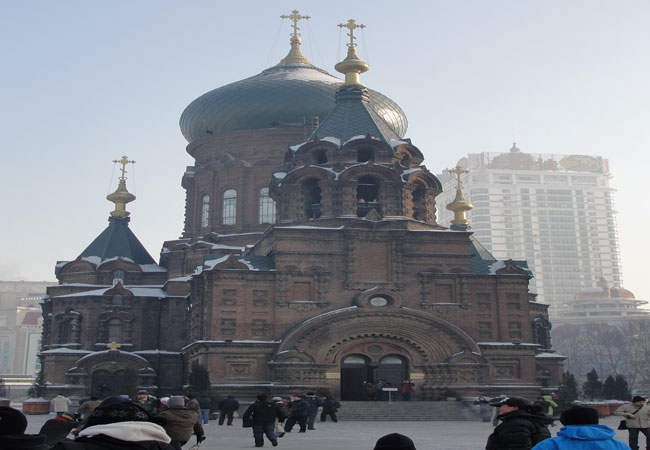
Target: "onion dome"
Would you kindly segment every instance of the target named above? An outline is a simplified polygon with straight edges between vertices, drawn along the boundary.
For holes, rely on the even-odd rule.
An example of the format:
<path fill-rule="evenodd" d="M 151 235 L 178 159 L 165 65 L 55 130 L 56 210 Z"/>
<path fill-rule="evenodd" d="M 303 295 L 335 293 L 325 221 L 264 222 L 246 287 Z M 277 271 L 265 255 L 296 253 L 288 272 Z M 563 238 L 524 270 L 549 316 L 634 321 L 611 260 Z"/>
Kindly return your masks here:
<path fill-rule="evenodd" d="M 291 49 L 288 55 L 278 64 L 252 77 L 223 86 L 207 93 L 194 100 L 183 112 L 180 119 L 180 127 L 183 135 L 190 142 L 207 137 L 237 131 L 284 127 L 302 127 L 306 124 L 311 126 L 315 118 L 324 119 L 331 113 L 335 106 L 335 92 L 344 81 L 316 67 L 300 52 L 300 39 L 294 30 L 291 40 Z M 407 128 L 407 119 L 401 108 L 392 100 L 378 92 L 370 91 L 371 99 L 370 108 L 390 126 L 394 133 L 401 138 L 405 135 Z"/>

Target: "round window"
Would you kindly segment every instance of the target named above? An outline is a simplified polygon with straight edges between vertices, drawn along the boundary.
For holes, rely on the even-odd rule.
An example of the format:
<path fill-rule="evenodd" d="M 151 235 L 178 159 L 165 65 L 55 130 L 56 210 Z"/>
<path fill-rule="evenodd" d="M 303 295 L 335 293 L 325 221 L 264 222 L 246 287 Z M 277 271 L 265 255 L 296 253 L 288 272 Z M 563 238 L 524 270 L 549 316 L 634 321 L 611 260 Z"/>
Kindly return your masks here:
<path fill-rule="evenodd" d="M 372 297 L 369 301 L 370 305 L 377 307 L 383 307 L 388 305 L 388 301 L 386 298 L 382 297 Z"/>

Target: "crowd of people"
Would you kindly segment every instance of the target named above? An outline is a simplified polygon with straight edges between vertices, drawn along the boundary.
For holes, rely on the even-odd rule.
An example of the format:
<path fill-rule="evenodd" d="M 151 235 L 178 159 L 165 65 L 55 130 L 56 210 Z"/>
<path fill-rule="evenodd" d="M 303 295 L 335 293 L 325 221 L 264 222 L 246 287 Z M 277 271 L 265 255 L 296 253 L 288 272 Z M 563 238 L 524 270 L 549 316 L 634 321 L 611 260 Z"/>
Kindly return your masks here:
<path fill-rule="evenodd" d="M 82 404 L 75 415 L 69 413 L 71 402 L 61 394 L 52 400 L 52 408 L 57 416 L 46 421 L 37 435 L 25 434 L 27 420 L 20 411 L 9 407 L 0 407 L 0 450 L 112 450 L 136 447 L 148 450 L 179 450 L 195 435 L 198 445 L 206 438 L 202 424 L 208 423 L 211 403 L 196 393 L 166 397 L 158 399 L 141 390 L 135 399 L 124 396 L 106 398 L 102 402 L 93 396 Z M 620 406 L 613 414 L 623 417 L 619 428 L 628 430 L 629 446 L 615 439 L 615 431 L 608 426 L 599 424 L 599 412 L 595 409 L 580 405 L 575 405 L 561 412 L 559 420 L 563 426 L 557 432 L 557 437 L 551 437 L 550 427 L 553 426 L 556 404 L 551 397 L 542 396 L 532 403 L 523 398 L 503 396 L 490 399 L 479 397 L 475 403 L 479 405 L 481 420 L 488 422 L 492 415 L 490 409 L 495 408 L 495 428 L 488 438 L 484 448 L 488 450 L 587 450 L 639 450 L 639 433 L 646 437 L 646 450 L 650 450 L 650 409 L 644 397 L 634 396 L 631 402 Z M 261 394 L 246 409 L 242 416 L 242 425 L 252 429 L 255 447 L 263 447 L 265 437 L 273 447 L 278 446 L 278 439 L 291 432 L 297 424 L 301 433 L 314 429 L 318 413 L 322 407 L 320 421 L 326 421 L 328 415 L 334 423 L 340 403 L 328 395 L 318 396 L 312 391 L 303 395 L 295 394 L 288 402 L 277 396 L 269 400 L 265 394 Z M 411 438 L 398 433 L 392 433 L 380 438 L 375 445 L 374 450 L 416 450 Z M 234 416 L 240 406 L 234 396 L 230 395 L 218 403 L 220 425 L 232 425 Z"/>

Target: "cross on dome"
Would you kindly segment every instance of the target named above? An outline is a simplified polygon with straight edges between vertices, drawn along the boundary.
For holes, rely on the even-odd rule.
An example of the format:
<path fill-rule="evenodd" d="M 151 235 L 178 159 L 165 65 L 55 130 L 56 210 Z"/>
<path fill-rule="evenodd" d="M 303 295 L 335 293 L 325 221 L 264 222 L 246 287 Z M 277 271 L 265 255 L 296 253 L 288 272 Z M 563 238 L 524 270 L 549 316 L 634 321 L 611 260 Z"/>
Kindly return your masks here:
<path fill-rule="evenodd" d="M 350 37 L 350 43 L 346 45 L 348 45 L 348 47 L 356 47 L 356 45 L 353 41 L 357 38 L 354 35 L 354 30 L 358 28 L 358 29 L 362 29 L 366 26 L 362 24 L 357 24 L 354 19 L 349 19 L 347 23 L 345 24 L 338 24 L 339 29 L 340 28 L 348 28 L 349 32 L 347 35 Z"/>
<path fill-rule="evenodd" d="M 133 160 L 128 160 L 128 156 L 122 156 L 122 158 L 118 160 L 113 160 L 114 163 L 118 163 L 122 165 L 121 169 L 121 175 L 120 179 L 122 180 L 126 180 L 125 174 L 127 173 L 126 169 L 126 165 L 129 164 L 134 164 L 137 162 Z"/>
<path fill-rule="evenodd" d="M 295 38 L 299 37 L 300 35 L 298 32 L 299 28 L 297 24 L 299 20 L 307 20 L 311 18 L 310 16 L 306 16 L 300 15 L 298 10 L 293 10 L 291 14 L 292 15 L 281 15 L 280 18 L 285 19 L 289 19 L 293 21 L 293 25 L 292 26 L 293 30 L 292 37 Z"/>

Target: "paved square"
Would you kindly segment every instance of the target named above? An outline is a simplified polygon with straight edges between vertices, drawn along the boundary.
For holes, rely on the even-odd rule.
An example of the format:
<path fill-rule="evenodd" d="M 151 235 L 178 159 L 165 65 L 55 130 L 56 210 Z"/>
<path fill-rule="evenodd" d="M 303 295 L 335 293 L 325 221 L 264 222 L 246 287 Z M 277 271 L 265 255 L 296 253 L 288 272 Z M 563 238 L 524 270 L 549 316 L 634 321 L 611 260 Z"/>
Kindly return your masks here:
<path fill-rule="evenodd" d="M 464 421 L 410 422 L 406 421 L 374 422 L 356 422 L 316 423 L 316 430 L 305 433 L 298 433 L 296 429 L 279 440 L 278 449 L 297 450 L 346 450 L 372 450 L 378 438 L 388 433 L 399 432 L 412 438 L 418 450 L 478 450 L 483 449 L 488 436 L 493 429 L 490 423 Z M 207 439 L 201 446 L 201 450 L 216 450 L 247 449 L 255 447 L 251 428 L 242 428 L 240 419 L 236 419 L 233 426 L 218 426 L 215 420 L 205 427 Z M 37 433 L 45 420 L 53 416 L 36 416 L 30 415 L 27 433 Z M 601 424 L 607 425 L 615 429 L 619 421 L 618 417 L 609 417 L 601 420 Z M 627 443 L 627 431 L 617 431 L 617 439 Z M 559 425 L 550 430 L 555 437 Z M 265 448 L 272 448 L 269 442 L 265 440 Z M 195 440 L 194 439 L 183 448 L 188 449 Z"/>

